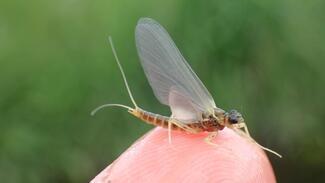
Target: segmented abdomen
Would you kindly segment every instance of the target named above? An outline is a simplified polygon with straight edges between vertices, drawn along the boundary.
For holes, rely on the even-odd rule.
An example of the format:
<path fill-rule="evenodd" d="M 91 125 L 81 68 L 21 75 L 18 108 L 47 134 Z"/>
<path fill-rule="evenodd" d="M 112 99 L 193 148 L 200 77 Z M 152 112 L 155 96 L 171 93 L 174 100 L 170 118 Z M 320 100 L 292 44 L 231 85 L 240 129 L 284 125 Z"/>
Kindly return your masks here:
<path fill-rule="evenodd" d="M 153 113 L 140 109 L 137 110 L 138 115 L 137 117 L 146 122 L 153 125 L 158 126 L 165 128 L 168 128 L 168 123 L 170 119 L 170 117 L 168 117 Z M 183 129 L 179 127 L 172 123 L 171 124 L 171 129 L 174 130 L 179 130 L 184 131 Z"/>
<path fill-rule="evenodd" d="M 196 133 L 204 131 L 209 131 L 209 132 L 213 131 L 222 130 L 224 126 L 221 126 L 217 123 L 214 121 L 207 120 L 209 121 L 201 121 L 195 122 L 188 124 L 181 124 L 183 128 L 180 127 L 173 123 L 171 123 L 171 128 L 172 130 L 183 131 L 188 131 L 194 133 Z M 136 109 L 133 109 L 129 111 L 130 113 L 149 124 L 162 127 L 164 128 L 168 128 L 169 121 L 172 118 L 149 112 L 139 108 Z M 186 128 L 187 130 L 184 129 Z"/>

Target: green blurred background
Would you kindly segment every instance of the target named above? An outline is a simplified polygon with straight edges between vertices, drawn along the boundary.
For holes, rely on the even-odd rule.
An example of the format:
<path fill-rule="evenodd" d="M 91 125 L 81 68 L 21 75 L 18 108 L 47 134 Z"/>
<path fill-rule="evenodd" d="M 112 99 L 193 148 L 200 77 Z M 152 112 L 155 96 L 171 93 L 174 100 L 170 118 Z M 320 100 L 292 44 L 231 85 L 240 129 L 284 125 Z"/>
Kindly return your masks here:
<path fill-rule="evenodd" d="M 99 113 L 94 117 L 90 117 L 90 111 L 99 105 L 105 103 L 114 103 L 131 104 L 107 41 L 107 36 L 111 35 L 129 80 L 130 86 L 139 105 L 154 112 L 169 115 L 169 109 L 156 100 L 140 65 L 134 41 L 134 29 L 139 17 L 152 17 L 162 24 L 169 32 L 185 57 L 212 94 L 218 106 L 226 110 L 236 108 L 243 113 L 252 134 L 258 142 L 281 153 L 284 157 L 280 159 L 270 154 L 269 155 L 279 182 L 324 182 L 325 158 L 325 100 L 325 23 L 325 1 L 319 0 L 310 1 L 298 0 L 225 0 L 207 1 L 167 0 L 163 2 L 156 2 L 148 0 L 135 1 L 115 0 L 99 1 L 66 0 L 50 1 L 34 0 L 28 1 L 0 0 L 0 182 L 86 182 L 90 180 L 138 138 L 152 127 L 130 116 L 124 109 L 108 109 Z"/>

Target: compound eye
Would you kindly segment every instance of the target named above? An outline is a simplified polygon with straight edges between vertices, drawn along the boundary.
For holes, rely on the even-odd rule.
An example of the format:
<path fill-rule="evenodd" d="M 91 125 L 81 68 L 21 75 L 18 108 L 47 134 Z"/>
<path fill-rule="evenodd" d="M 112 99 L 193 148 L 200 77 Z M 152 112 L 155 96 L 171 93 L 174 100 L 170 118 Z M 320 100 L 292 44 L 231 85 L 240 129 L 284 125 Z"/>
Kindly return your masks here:
<path fill-rule="evenodd" d="M 238 122 L 238 118 L 235 116 L 231 115 L 230 117 L 229 115 L 229 122 L 232 124 L 237 124 Z"/>

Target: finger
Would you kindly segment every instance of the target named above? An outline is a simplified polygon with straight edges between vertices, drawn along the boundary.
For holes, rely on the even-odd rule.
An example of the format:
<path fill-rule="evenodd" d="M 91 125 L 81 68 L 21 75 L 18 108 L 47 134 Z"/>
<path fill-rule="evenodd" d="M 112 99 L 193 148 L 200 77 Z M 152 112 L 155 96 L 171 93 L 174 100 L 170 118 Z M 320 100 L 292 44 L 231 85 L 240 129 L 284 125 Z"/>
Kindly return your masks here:
<path fill-rule="evenodd" d="M 254 144 L 239 136 L 231 130 L 227 128 L 219 132 L 213 143 L 217 144 L 217 148 L 206 143 L 202 140 L 206 137 L 206 133 L 195 135 L 178 132 L 172 132 L 172 144 L 168 143 L 167 129 L 156 128 L 126 151 L 113 163 L 94 178 L 92 182 L 107 182 L 111 181 L 113 183 L 124 182 L 187 182 L 185 183 L 209 182 L 275 182 L 275 177 L 271 165 L 264 152 Z"/>

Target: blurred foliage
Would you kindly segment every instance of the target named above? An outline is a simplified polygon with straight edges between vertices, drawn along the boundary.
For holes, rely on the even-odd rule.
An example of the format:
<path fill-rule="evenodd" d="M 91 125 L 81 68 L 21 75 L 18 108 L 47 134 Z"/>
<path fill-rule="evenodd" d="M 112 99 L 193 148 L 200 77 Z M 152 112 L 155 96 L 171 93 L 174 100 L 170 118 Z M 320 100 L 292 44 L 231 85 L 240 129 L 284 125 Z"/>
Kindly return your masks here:
<path fill-rule="evenodd" d="M 1 0 L 0 5 L 0 178 L 2 182 L 83 182 L 88 181 L 113 160 L 134 141 L 152 127 L 135 119 L 122 109 L 112 109 L 100 112 L 94 117 L 90 117 L 90 111 L 100 104 L 112 102 L 130 104 L 122 79 L 107 43 L 107 36 L 111 34 L 138 104 L 151 111 L 167 115 L 170 111 L 156 100 L 141 68 L 134 43 L 134 29 L 138 19 L 145 16 L 154 18 L 168 30 L 185 57 L 215 98 L 217 105 L 226 110 L 236 108 L 243 113 L 253 136 L 262 144 L 281 153 L 285 157 L 281 159 L 269 155 L 279 182 L 324 182 L 325 158 L 325 110 L 325 23 L 325 1 L 282 0 L 255 0 L 233 1 L 226 0 L 204 1 L 169 0 L 158 2 L 146 0 L 136 1 L 114 0 L 103 1 L 99 0 L 90 1 L 74 0 L 45 1 L 37 0 L 26 1 L 10 0 Z"/>

